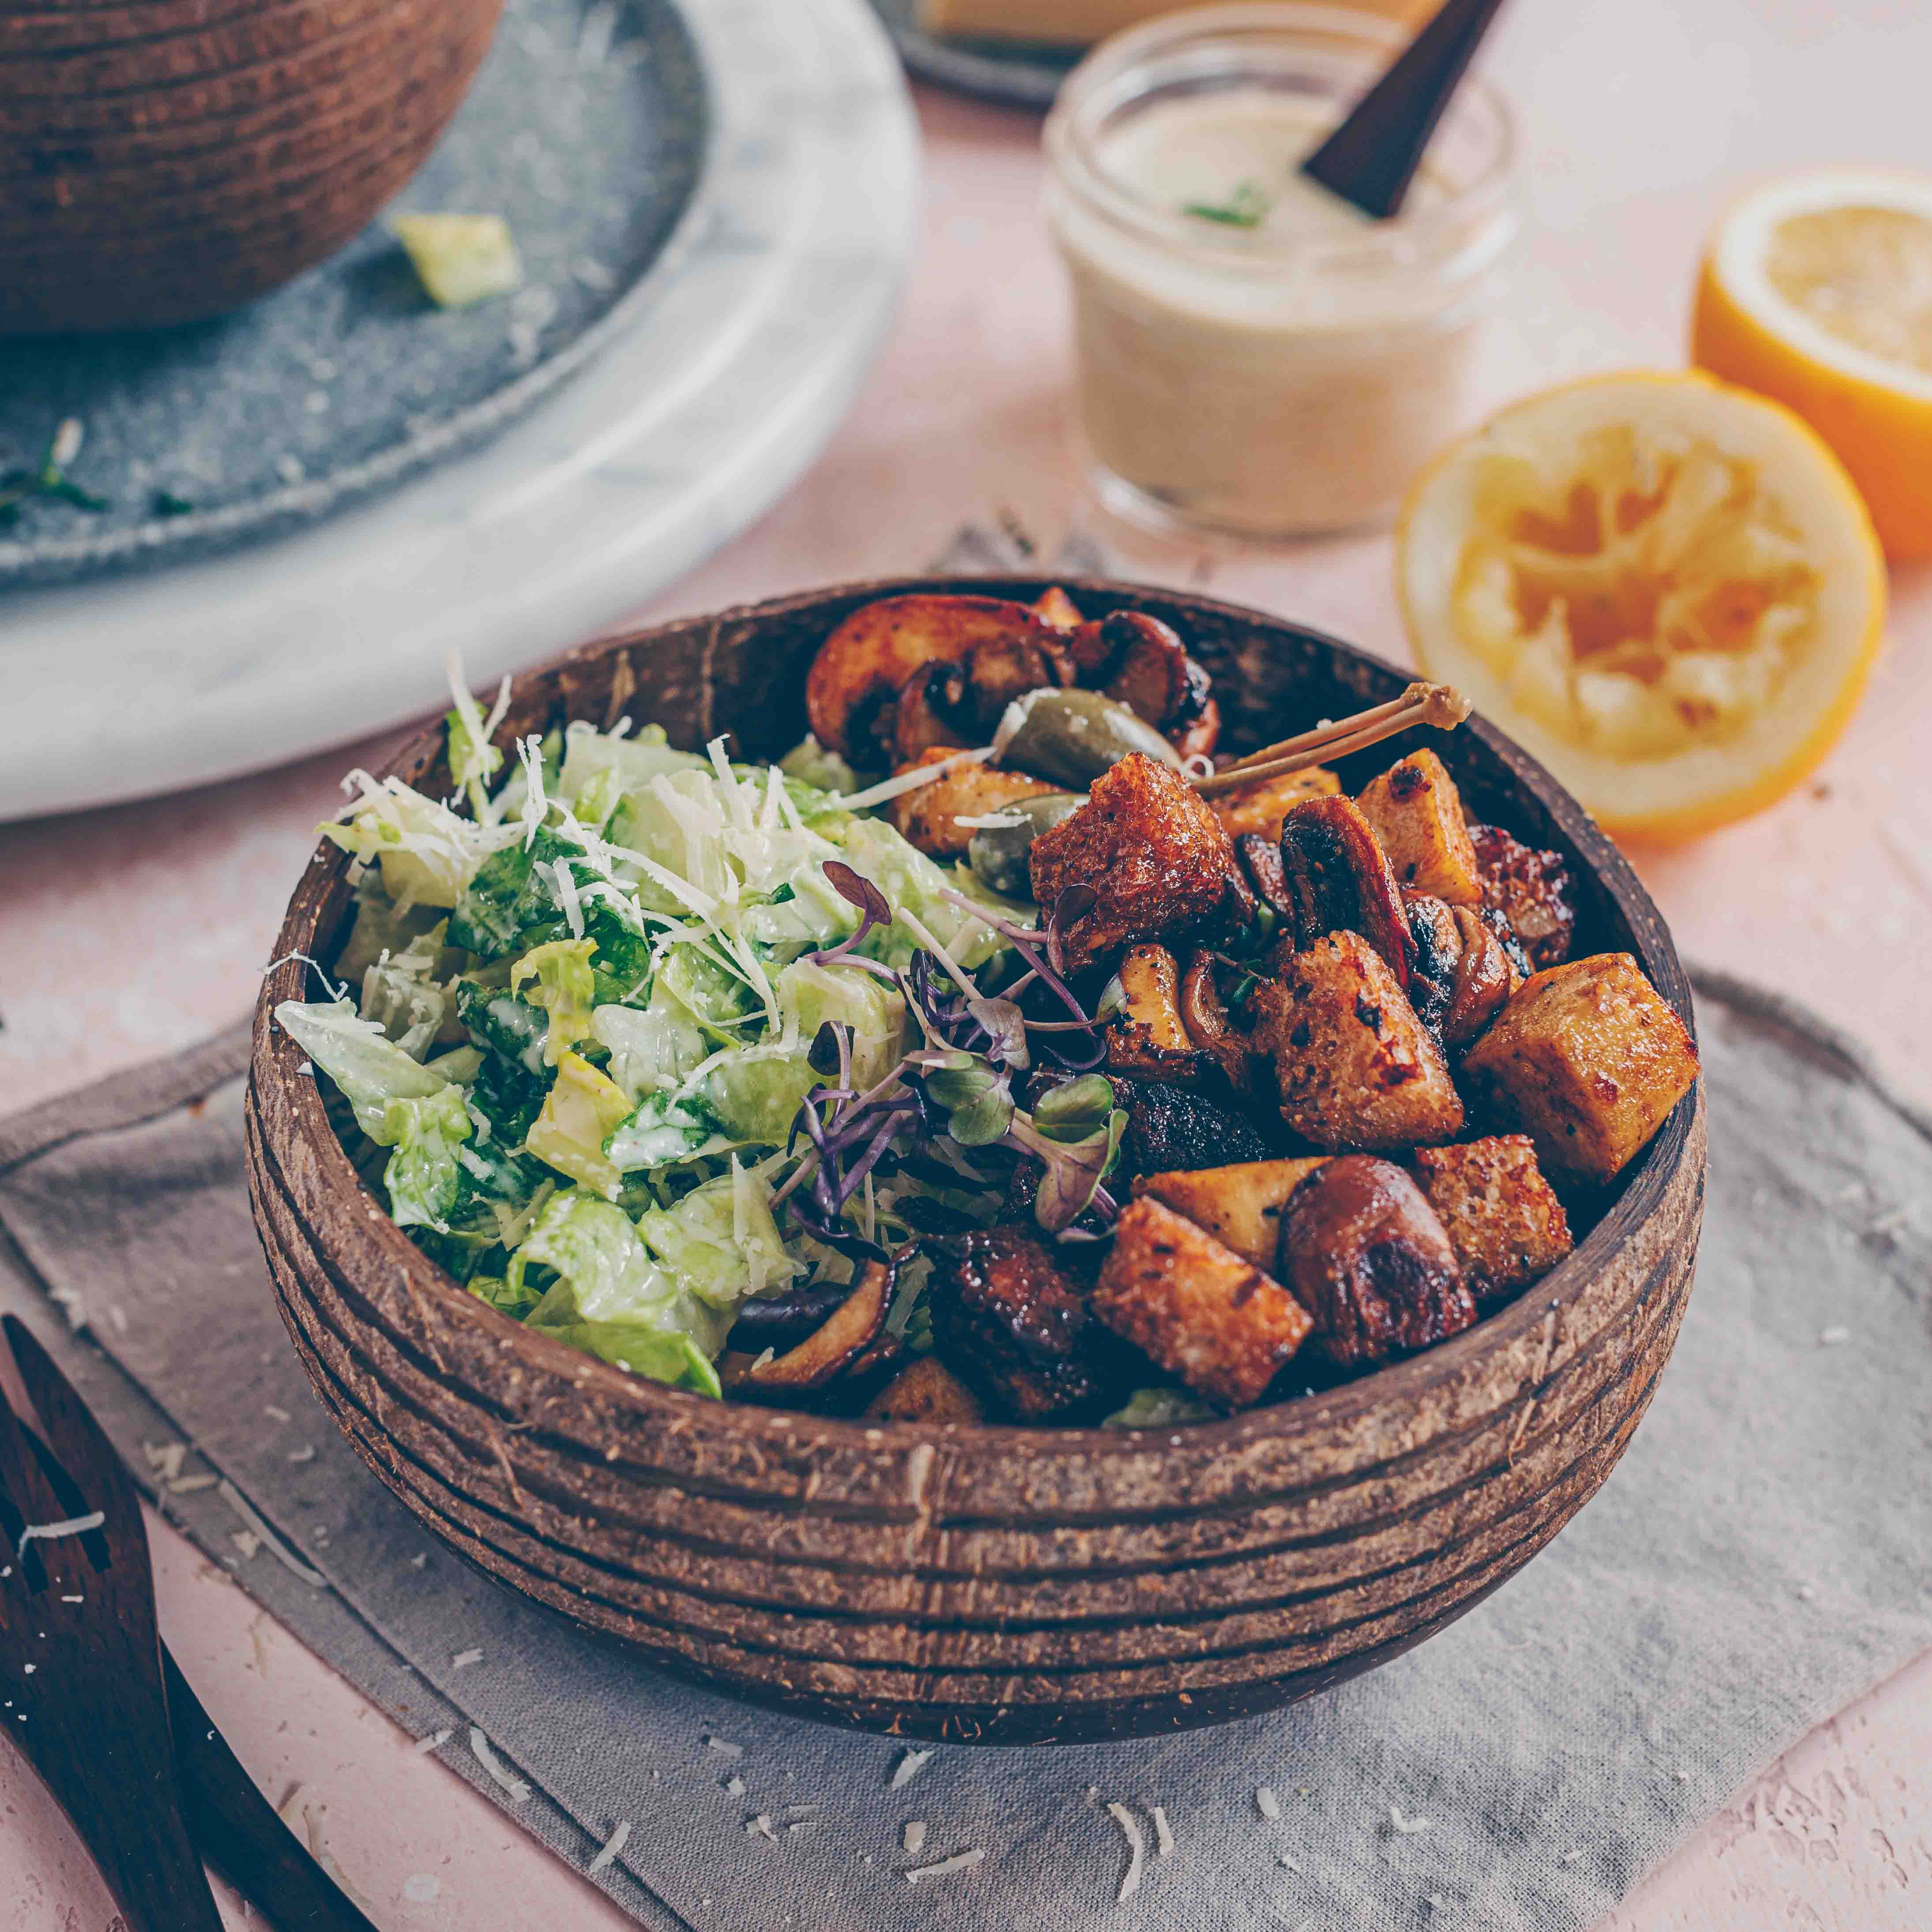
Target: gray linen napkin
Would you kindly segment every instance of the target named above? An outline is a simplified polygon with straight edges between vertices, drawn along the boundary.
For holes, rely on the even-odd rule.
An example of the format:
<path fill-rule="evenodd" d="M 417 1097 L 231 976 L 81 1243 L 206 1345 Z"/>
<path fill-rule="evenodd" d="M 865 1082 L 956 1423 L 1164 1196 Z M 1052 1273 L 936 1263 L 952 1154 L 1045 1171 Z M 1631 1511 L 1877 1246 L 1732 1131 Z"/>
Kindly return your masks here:
<path fill-rule="evenodd" d="M 0 1294 L 49 1340 L 165 1511 L 300 1636 L 416 1734 L 451 1730 L 442 1755 L 580 1870 L 622 1819 L 634 1829 L 599 1880 L 644 1924 L 756 1932 L 893 1932 L 910 1928 L 1327 1928 L 1586 1927 L 1778 1750 L 1932 1641 L 1932 1496 L 1918 1479 L 1932 1424 L 1932 1344 L 1926 1325 L 1932 1131 L 1827 1029 L 1766 995 L 1708 975 L 1699 982 L 1712 1116 L 1711 1189 L 1697 1286 L 1674 1360 L 1630 1450 L 1594 1502 L 1521 1575 L 1455 1628 L 1368 1678 L 1276 1716 L 1154 1742 L 1037 1750 L 942 1747 L 896 1790 L 904 1746 L 753 1711 L 646 1668 L 489 1582 L 434 1544 L 357 1461 L 312 1400 L 275 1315 L 242 1185 L 238 1120 L 243 1034 L 0 1124 Z M 246 1527 L 213 1473 L 250 1498 L 315 1586 L 265 1546 L 244 1558 Z M 1130 1806 L 1150 1850 L 1140 1895 L 1116 1905 L 1129 1855 L 1108 1800 Z M 472 1723 L 536 1790 L 513 1804 L 469 1748 Z M 971 1849 L 984 1862 L 914 1886 L 903 1870 Z M 1172 1824 L 1172 1856 L 1155 1856 L 1154 1804 Z M 925 1821 L 924 1850 L 902 1850 L 902 1826 Z"/>

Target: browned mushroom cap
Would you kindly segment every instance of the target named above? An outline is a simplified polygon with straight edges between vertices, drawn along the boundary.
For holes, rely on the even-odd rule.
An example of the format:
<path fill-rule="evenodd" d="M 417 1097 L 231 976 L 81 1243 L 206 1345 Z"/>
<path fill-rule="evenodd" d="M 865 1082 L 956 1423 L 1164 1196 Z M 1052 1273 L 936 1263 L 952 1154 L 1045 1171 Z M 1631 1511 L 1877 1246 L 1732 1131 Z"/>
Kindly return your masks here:
<path fill-rule="evenodd" d="M 1098 686 L 1168 738 L 1183 757 L 1210 755 L 1219 740 L 1220 719 L 1205 668 L 1187 655 L 1180 637 L 1170 626 L 1144 613 L 1122 610 L 1081 627 L 1067 639 L 1082 682 Z"/>
<path fill-rule="evenodd" d="M 1038 625 L 1032 633 L 988 638 L 974 645 L 965 655 L 965 673 L 974 718 L 981 742 L 988 738 L 1008 704 L 1031 691 L 1067 686 L 1074 681 L 1073 663 L 1062 639 L 1047 628 Z"/>
<path fill-rule="evenodd" d="M 961 748 L 971 742 L 964 733 L 969 721 L 966 705 L 967 688 L 965 675 L 959 665 L 946 661 L 935 661 L 915 670 L 898 693 L 893 712 L 893 760 L 895 767 L 920 762 L 925 752 L 935 748 Z"/>
<path fill-rule="evenodd" d="M 1410 1175 L 1386 1160 L 1354 1154 L 1326 1162 L 1299 1183 L 1282 1214 L 1277 1274 L 1315 1320 L 1317 1339 L 1335 1363 L 1347 1367 L 1381 1360 L 1394 1351 L 1425 1348 L 1470 1326 L 1476 1318 L 1474 1303 L 1462 1280 L 1448 1233 Z"/>
<path fill-rule="evenodd" d="M 806 701 L 810 728 L 821 744 L 842 754 L 880 765 L 887 763 L 892 733 L 889 712 L 909 678 L 924 664 L 941 661 L 969 666 L 976 647 L 1028 640 L 1048 655 L 1066 652 L 1065 640 L 1024 604 L 998 598 L 934 593 L 876 600 L 850 613 L 820 647 L 807 676 Z"/>
<path fill-rule="evenodd" d="M 1418 1017 L 1450 1048 L 1466 1045 L 1486 1026 L 1520 982 L 1505 946 L 1482 912 L 1469 907 L 1453 907 L 1430 896 L 1409 893 L 1406 901 L 1409 929 L 1415 948 L 1408 994 Z"/>
<path fill-rule="evenodd" d="M 1336 796 L 1309 799 L 1291 808 L 1284 816 L 1280 848 L 1286 902 L 1276 906 L 1286 919 L 1294 951 L 1305 951 L 1330 932 L 1352 930 L 1366 939 L 1387 963 L 1406 992 L 1414 947 L 1400 886 L 1367 820 L 1352 800 Z"/>
<path fill-rule="evenodd" d="M 1195 1049 L 1210 1056 L 1234 1091 L 1246 1096 L 1253 1091 L 1257 1053 L 1244 1033 L 1237 1029 L 1231 1020 L 1216 979 L 1217 959 L 1212 952 L 1197 950 L 1180 982 L 1178 1009 L 1182 1024 Z"/>
<path fill-rule="evenodd" d="M 832 1316 L 796 1347 L 769 1360 L 745 1354 L 727 1353 L 718 1364 L 721 1384 L 728 1394 L 754 1399 L 767 1394 L 778 1396 L 820 1388 L 858 1365 L 878 1340 L 892 1301 L 896 1267 L 877 1261 L 867 1262 L 847 1295 Z"/>

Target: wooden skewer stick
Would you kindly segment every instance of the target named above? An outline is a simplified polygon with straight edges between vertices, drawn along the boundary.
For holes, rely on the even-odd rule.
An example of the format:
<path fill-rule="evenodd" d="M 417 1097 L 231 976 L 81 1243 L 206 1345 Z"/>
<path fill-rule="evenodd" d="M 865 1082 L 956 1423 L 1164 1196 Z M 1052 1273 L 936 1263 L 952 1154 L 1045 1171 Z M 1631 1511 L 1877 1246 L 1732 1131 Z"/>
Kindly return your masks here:
<path fill-rule="evenodd" d="M 1288 775 L 1365 748 L 1420 724 L 1444 730 L 1453 729 L 1470 715 L 1472 705 L 1450 686 L 1418 682 L 1412 683 L 1398 698 L 1266 747 L 1210 776 L 1191 780 L 1197 791 L 1210 796 L 1265 779 Z"/>

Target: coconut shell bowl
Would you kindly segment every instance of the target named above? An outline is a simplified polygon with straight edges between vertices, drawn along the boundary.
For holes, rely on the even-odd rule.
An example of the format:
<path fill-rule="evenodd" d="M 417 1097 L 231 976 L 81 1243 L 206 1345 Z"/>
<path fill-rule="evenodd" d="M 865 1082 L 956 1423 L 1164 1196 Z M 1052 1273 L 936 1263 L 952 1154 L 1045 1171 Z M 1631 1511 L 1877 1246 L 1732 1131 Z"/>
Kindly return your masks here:
<path fill-rule="evenodd" d="M 276 1002 L 306 996 L 300 955 L 331 961 L 352 909 L 346 854 L 321 845 L 295 890 L 258 1012 L 246 1120 L 249 1184 L 282 1315 L 319 1396 L 367 1464 L 432 1533 L 500 1581 L 678 1674 L 808 1716 L 913 1736 L 1003 1743 L 1112 1738 L 1220 1722 L 1300 1699 L 1399 1655 L 1483 1600 L 1546 1545 L 1603 1483 L 1645 1414 L 1690 1296 L 1703 1196 L 1706 1127 L 1700 1082 L 1610 1189 L 1576 1218 L 1574 1253 L 1522 1298 L 1444 1344 L 1351 1382 L 1218 1421 L 1137 1431 L 858 1421 L 703 1398 L 633 1376 L 519 1325 L 467 1293 L 415 1247 L 357 1178 L 297 1046 L 269 1022 Z M 571 718 L 656 720 L 690 748 L 729 728 L 746 758 L 777 757 L 804 733 L 803 681 L 816 646 L 857 605 L 916 588 L 1033 599 L 1047 580 L 920 579 L 829 588 L 592 644 L 519 680 L 498 742 Z M 1166 590 L 1076 580 L 1066 586 L 1087 615 L 1143 610 L 1172 625 L 1213 675 L 1228 748 L 1244 752 L 1396 695 L 1402 676 L 1348 645 L 1251 610 Z M 1691 992 L 1661 917 L 1628 865 L 1546 771 L 1481 718 L 1431 739 L 1477 816 L 1567 855 L 1577 882 L 1579 951 L 1627 950 L 1688 1024 Z M 436 795 L 449 790 L 441 728 L 424 730 L 387 769 Z M 1396 746 L 1342 764 L 1352 791 L 1400 753 Z"/>
<path fill-rule="evenodd" d="M 49 5 L 46 0 L 0 2 L 0 335 L 157 327 L 220 314 L 287 280 L 347 242 L 415 172 L 463 99 L 494 34 L 502 0 L 118 0 L 118 4 Z"/>

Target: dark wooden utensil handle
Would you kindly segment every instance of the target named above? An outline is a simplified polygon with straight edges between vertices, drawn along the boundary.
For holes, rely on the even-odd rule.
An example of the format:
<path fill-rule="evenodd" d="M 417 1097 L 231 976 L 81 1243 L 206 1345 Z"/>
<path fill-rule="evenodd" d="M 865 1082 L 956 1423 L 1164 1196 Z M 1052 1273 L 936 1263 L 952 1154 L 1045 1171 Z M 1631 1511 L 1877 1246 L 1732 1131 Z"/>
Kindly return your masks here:
<path fill-rule="evenodd" d="M 376 1928 L 327 1874 L 278 1814 L 220 1736 L 164 1646 L 161 1657 L 187 1824 L 202 1855 L 268 1918 L 278 1932 L 376 1932 Z"/>
<path fill-rule="evenodd" d="M 1324 143 L 1302 163 L 1299 171 L 1378 219 L 1392 216 L 1400 207 L 1432 133 L 1470 59 L 1501 4 L 1501 0 L 1444 0 L 1442 6 Z"/>

